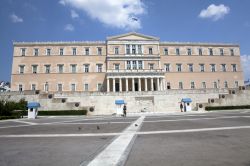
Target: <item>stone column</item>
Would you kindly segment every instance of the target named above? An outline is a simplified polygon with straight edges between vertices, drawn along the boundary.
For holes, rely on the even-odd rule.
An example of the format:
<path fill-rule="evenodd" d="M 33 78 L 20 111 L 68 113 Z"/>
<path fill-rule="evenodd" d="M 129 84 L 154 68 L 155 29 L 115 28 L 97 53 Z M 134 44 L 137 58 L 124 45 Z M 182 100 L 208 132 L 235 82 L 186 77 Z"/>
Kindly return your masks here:
<path fill-rule="evenodd" d="M 141 78 L 138 78 L 139 90 L 140 92 L 141 90 Z"/>
<path fill-rule="evenodd" d="M 115 78 L 113 78 L 113 92 L 115 92 Z"/>
<path fill-rule="evenodd" d="M 119 91 L 122 92 L 122 78 L 119 78 Z"/>
<path fill-rule="evenodd" d="M 154 91 L 153 82 L 153 78 L 151 78 L 151 91 Z"/>
<path fill-rule="evenodd" d="M 107 92 L 111 91 L 110 90 L 109 79 L 109 78 L 107 78 Z"/>
<path fill-rule="evenodd" d="M 134 93 L 135 89 L 134 78 L 132 78 L 132 90 Z"/>
<path fill-rule="evenodd" d="M 145 91 L 148 91 L 147 86 L 147 78 L 143 79 L 145 80 L 144 83 Z"/>
<path fill-rule="evenodd" d="M 157 89 L 156 87 L 157 91 L 161 90 L 158 88 L 160 88 L 159 83 L 159 78 L 157 78 Z"/>
<path fill-rule="evenodd" d="M 164 92 L 166 89 L 166 82 L 164 77 L 163 79 L 163 86 Z"/>
<path fill-rule="evenodd" d="M 126 92 L 128 92 L 128 78 L 126 78 Z"/>

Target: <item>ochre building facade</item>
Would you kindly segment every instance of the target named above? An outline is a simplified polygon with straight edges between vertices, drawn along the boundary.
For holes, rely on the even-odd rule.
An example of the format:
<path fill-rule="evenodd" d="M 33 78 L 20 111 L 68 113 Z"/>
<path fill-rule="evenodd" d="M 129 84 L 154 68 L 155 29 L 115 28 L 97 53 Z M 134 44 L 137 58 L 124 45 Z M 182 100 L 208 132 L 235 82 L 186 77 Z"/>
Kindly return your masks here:
<path fill-rule="evenodd" d="M 146 91 L 165 91 L 169 89 L 206 89 L 237 88 L 244 85 L 243 73 L 240 62 L 240 50 L 239 45 L 235 44 L 199 43 L 165 42 L 161 42 L 159 38 L 133 32 L 116 36 L 108 37 L 106 41 L 90 42 L 14 42 L 13 62 L 12 66 L 11 87 L 11 91 L 39 90 L 42 92 L 69 92 L 73 91 L 88 92 L 123 92 Z"/>

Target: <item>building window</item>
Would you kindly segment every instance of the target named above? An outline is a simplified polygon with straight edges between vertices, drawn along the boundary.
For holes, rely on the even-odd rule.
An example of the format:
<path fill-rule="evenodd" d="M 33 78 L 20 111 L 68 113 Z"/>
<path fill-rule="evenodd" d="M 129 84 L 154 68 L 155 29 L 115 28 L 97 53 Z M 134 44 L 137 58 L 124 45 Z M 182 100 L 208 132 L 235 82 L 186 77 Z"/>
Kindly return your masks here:
<path fill-rule="evenodd" d="M 182 70 L 182 64 L 176 64 L 177 68 L 177 72 L 181 72 Z"/>
<path fill-rule="evenodd" d="M 100 64 L 98 64 L 96 65 L 97 69 L 97 72 L 102 72 L 102 66 L 104 65 Z"/>
<path fill-rule="evenodd" d="M 89 86 L 86 82 L 84 85 L 84 91 L 89 91 Z"/>
<path fill-rule="evenodd" d="M 45 73 L 50 73 L 50 65 L 45 65 Z"/>
<path fill-rule="evenodd" d="M 213 49 L 211 48 L 209 48 L 209 55 L 212 56 L 213 54 Z"/>
<path fill-rule="evenodd" d="M 137 65 L 136 61 L 132 61 L 132 65 L 133 69 L 137 69 Z"/>
<path fill-rule="evenodd" d="M 59 55 L 64 55 L 64 49 L 62 48 L 60 48 Z"/>
<path fill-rule="evenodd" d="M 191 48 L 188 48 L 187 51 L 188 55 L 192 55 L 192 51 Z"/>
<path fill-rule="evenodd" d="M 76 71 L 77 65 L 75 64 L 70 65 L 71 67 L 71 73 L 76 73 Z"/>
<path fill-rule="evenodd" d="M 59 64 L 58 67 L 58 73 L 63 73 L 63 72 L 64 68 L 63 70 L 64 65 L 63 64 Z"/>
<path fill-rule="evenodd" d="M 183 82 L 179 82 L 179 89 L 183 89 Z"/>
<path fill-rule="evenodd" d="M 236 64 L 232 64 L 232 70 L 233 72 L 237 72 L 237 68 Z"/>
<path fill-rule="evenodd" d="M 193 72 L 193 64 L 188 64 L 189 70 L 189 72 Z"/>
<path fill-rule="evenodd" d="M 102 91 L 102 85 L 103 84 L 99 83 L 97 85 L 97 91 Z"/>
<path fill-rule="evenodd" d="M 62 84 L 57 84 L 57 90 L 60 92 L 62 92 Z"/>
<path fill-rule="evenodd" d="M 36 90 L 36 84 L 32 84 L 31 87 L 32 92 L 33 91 Z"/>
<path fill-rule="evenodd" d="M 138 69 L 143 69 L 143 64 L 141 60 L 139 60 L 138 63 Z"/>
<path fill-rule="evenodd" d="M 136 45 L 132 45 L 132 54 L 136 54 Z"/>
<path fill-rule="evenodd" d="M 151 48 L 149 48 L 149 55 L 153 55 L 153 49 Z"/>
<path fill-rule="evenodd" d="M 138 45 L 138 54 L 142 54 L 142 49 L 141 45 Z"/>
<path fill-rule="evenodd" d="M 205 67 L 204 64 L 200 64 L 200 72 L 204 72 L 205 71 Z"/>
<path fill-rule="evenodd" d="M 115 54 L 118 55 L 119 53 L 119 48 L 117 47 L 115 47 Z"/>
<path fill-rule="evenodd" d="M 85 48 L 85 55 L 90 55 L 90 51 L 89 48 Z"/>
<path fill-rule="evenodd" d="M 76 55 L 77 53 L 77 49 L 76 48 L 72 48 L 72 55 Z"/>
<path fill-rule="evenodd" d="M 19 74 L 24 74 L 24 69 L 25 65 L 19 65 Z"/>
<path fill-rule="evenodd" d="M 98 47 L 98 55 L 102 55 L 102 48 L 100 47 Z"/>
<path fill-rule="evenodd" d="M 84 67 L 84 72 L 87 73 L 89 72 L 89 64 L 85 64 Z"/>
<path fill-rule="evenodd" d="M 191 89 L 195 89 L 195 83 L 193 82 L 191 82 Z"/>
<path fill-rule="evenodd" d="M 127 61 L 127 69 L 130 70 L 131 68 L 131 62 L 129 61 Z"/>
<path fill-rule="evenodd" d="M 21 48 L 21 56 L 25 56 L 26 54 L 26 48 Z"/>
<path fill-rule="evenodd" d="M 202 48 L 199 48 L 198 51 L 200 56 L 203 55 L 202 50 Z"/>
<path fill-rule="evenodd" d="M 224 88 L 228 88 L 228 82 L 226 80 L 224 83 Z"/>
<path fill-rule="evenodd" d="M 23 86 L 24 85 L 20 84 L 18 85 L 18 89 L 20 92 L 23 91 Z"/>
<path fill-rule="evenodd" d="M 49 90 L 49 85 L 47 81 L 44 85 L 44 91 L 48 92 Z"/>
<path fill-rule="evenodd" d="M 126 46 L 126 54 L 130 54 L 130 45 L 128 43 Z"/>
<path fill-rule="evenodd" d="M 215 72 L 216 71 L 215 64 L 210 64 L 211 68 L 211 72 Z"/>
<path fill-rule="evenodd" d="M 221 47 L 220 49 L 220 56 L 223 56 L 224 55 L 224 51 Z"/>
<path fill-rule="evenodd" d="M 235 81 L 235 88 L 238 88 L 239 86 L 239 85 L 238 81 Z"/>
<path fill-rule="evenodd" d="M 164 50 L 164 55 L 168 55 L 168 49 L 166 47 Z"/>
<path fill-rule="evenodd" d="M 51 54 L 51 49 L 49 48 L 50 49 L 46 49 L 46 55 L 50 56 Z"/>
<path fill-rule="evenodd" d="M 36 74 L 37 73 L 37 69 L 38 65 L 32 65 L 32 73 Z"/>
<path fill-rule="evenodd" d="M 176 55 L 180 55 L 180 49 L 178 48 L 176 48 Z"/>
<path fill-rule="evenodd" d="M 76 84 L 71 84 L 71 91 L 76 91 Z"/>
<path fill-rule="evenodd" d="M 206 89 L 206 82 L 202 82 L 202 88 L 205 89 Z"/>
<path fill-rule="evenodd" d="M 226 72 L 226 64 L 221 64 L 221 70 L 222 72 Z"/>
<path fill-rule="evenodd" d="M 39 52 L 39 50 L 40 49 L 36 48 L 34 50 L 34 56 L 38 56 Z"/>
<path fill-rule="evenodd" d="M 230 49 L 230 55 L 233 56 L 234 56 L 234 49 Z"/>
<path fill-rule="evenodd" d="M 170 72 L 170 64 L 165 64 L 165 70 L 166 72 Z"/>
<path fill-rule="evenodd" d="M 150 63 L 149 65 L 149 69 L 152 70 L 154 69 L 154 64 Z"/>
<path fill-rule="evenodd" d="M 213 86 L 216 90 L 218 87 L 217 82 L 215 80 L 213 83 Z"/>
<path fill-rule="evenodd" d="M 114 64 L 114 68 L 115 70 L 119 70 L 120 68 L 120 64 Z"/>

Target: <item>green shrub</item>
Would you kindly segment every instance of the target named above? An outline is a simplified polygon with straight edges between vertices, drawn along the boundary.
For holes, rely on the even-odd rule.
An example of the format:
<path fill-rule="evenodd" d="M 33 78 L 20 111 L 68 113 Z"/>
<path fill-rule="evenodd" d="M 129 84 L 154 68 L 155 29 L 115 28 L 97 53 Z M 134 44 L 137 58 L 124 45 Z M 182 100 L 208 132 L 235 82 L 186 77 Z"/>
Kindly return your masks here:
<path fill-rule="evenodd" d="M 17 119 L 21 117 L 13 116 L 0 116 L 0 120 L 14 119 Z"/>
<path fill-rule="evenodd" d="M 25 111 L 26 109 L 27 103 L 28 102 L 23 99 L 19 99 L 21 100 L 18 102 L 10 101 L 0 100 L 0 116 L 12 116 L 13 113 L 15 117 L 17 115 L 15 115 L 16 113 L 12 111 L 16 110 L 21 110 Z"/>
<path fill-rule="evenodd" d="M 87 111 L 85 110 L 56 110 L 54 111 L 38 111 L 38 116 L 55 116 L 70 115 L 86 115 L 87 113 Z"/>
<path fill-rule="evenodd" d="M 216 110 L 224 110 L 239 109 L 250 109 L 250 105 L 242 105 L 238 106 L 207 106 L 206 105 L 205 110 L 209 111 Z"/>

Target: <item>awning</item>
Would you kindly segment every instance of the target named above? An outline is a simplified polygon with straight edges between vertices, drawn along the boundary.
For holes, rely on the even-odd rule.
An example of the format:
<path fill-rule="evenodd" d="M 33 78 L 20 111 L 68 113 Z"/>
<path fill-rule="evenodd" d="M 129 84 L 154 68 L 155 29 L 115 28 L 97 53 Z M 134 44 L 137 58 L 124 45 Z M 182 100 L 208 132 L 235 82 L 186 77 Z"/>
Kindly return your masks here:
<path fill-rule="evenodd" d="M 181 101 L 185 103 L 191 103 L 192 101 L 192 99 L 190 98 L 182 98 L 182 100 Z"/>
<path fill-rule="evenodd" d="M 27 105 L 28 108 L 36 108 L 40 107 L 40 103 L 36 102 L 29 102 Z"/>
<path fill-rule="evenodd" d="M 115 100 L 115 104 L 122 105 L 120 104 L 125 104 L 124 100 Z"/>

